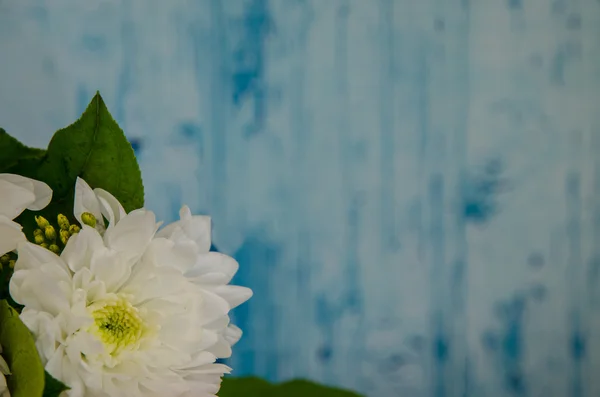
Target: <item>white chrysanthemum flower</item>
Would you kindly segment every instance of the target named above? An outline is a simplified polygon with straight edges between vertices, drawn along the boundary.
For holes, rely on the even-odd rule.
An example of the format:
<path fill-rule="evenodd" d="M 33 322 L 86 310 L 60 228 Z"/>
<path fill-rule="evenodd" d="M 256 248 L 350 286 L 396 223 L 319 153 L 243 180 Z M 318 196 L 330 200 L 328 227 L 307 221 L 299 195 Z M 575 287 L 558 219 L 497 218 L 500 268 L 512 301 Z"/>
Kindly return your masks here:
<path fill-rule="evenodd" d="M 10 375 L 11 373 L 7 363 L 6 362 L 2 356 L 0 356 L 0 397 L 10 397 L 10 393 L 5 376 L 6 375 Z M 2 348 L 0 345 L 0 353 L 2 353 Z"/>
<path fill-rule="evenodd" d="M 180 211 L 182 219 L 158 231 L 153 212 L 141 209 L 126 214 L 115 198 L 106 192 L 95 193 L 80 179 L 76 187 L 75 214 L 82 221 L 85 212 L 94 214 L 98 221 L 94 228 L 84 225 L 79 233 L 71 237 L 60 256 L 32 243 L 22 243 L 18 249 L 19 255 L 10 285 L 12 299 L 25 306 L 20 317 L 34 334 L 37 346 L 46 370 L 71 388 L 66 394 L 71 397 L 213 397 L 219 389 L 222 375 L 230 371 L 228 367 L 215 363 L 216 359 L 230 357 L 232 345 L 241 337 L 241 330 L 229 324 L 228 311 L 250 298 L 252 292 L 247 288 L 227 285 L 239 267 L 234 258 L 210 251 L 210 218 L 191 215 L 187 206 Z M 108 227 L 100 223 L 102 216 L 109 220 Z"/>
<path fill-rule="evenodd" d="M 26 239 L 21 231 L 21 226 L 12 220 L 18 216 L 26 209 L 33 210 L 40 210 L 46 207 L 52 199 L 52 191 L 47 184 L 36 180 L 13 174 L 5 174 L 0 174 L 0 255 L 4 254 L 15 249 L 18 243 Z"/>

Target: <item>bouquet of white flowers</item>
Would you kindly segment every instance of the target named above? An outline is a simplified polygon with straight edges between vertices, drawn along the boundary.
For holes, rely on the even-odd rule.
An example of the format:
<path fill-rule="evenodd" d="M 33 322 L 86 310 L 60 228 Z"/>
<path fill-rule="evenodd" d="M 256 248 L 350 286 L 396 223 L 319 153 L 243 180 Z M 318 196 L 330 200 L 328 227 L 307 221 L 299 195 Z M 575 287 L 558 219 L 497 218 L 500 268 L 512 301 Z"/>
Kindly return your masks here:
<path fill-rule="evenodd" d="M 57 396 L 82 397 L 213 397 L 219 391 L 223 377 L 231 368 L 216 361 L 232 355 L 232 347 L 241 337 L 242 331 L 230 323 L 229 311 L 252 297 L 251 289 L 229 284 L 239 264 L 227 255 L 211 251 L 211 219 L 207 216 L 193 215 L 186 205 L 180 209 L 180 220 L 163 226 L 144 205 L 142 178 L 134 153 L 124 134 L 109 113 L 100 95 L 96 95 L 79 120 L 55 134 L 46 150 L 28 148 L 0 128 L 0 348 L 0 396 L 26 397 Z M 355 395 L 299 381 L 274 386 L 259 379 L 247 378 L 225 381 L 220 396 L 256 396 Z"/>

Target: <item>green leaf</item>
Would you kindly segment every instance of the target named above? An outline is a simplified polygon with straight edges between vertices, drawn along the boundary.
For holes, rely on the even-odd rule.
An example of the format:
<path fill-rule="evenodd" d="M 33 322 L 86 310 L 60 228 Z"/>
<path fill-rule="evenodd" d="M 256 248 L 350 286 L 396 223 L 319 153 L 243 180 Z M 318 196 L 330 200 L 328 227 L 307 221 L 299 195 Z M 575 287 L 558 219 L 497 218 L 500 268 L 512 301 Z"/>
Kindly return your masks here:
<path fill-rule="evenodd" d="M 68 387 L 58 380 L 53 377 L 47 372 L 45 372 L 45 385 L 43 393 L 43 397 L 57 397 L 64 391 L 70 389 Z"/>
<path fill-rule="evenodd" d="M 60 212 L 72 219 L 74 190 L 77 177 L 83 178 L 93 188 L 103 188 L 115 196 L 121 203 L 127 212 L 142 207 L 144 203 L 144 192 L 140 169 L 132 148 L 121 129 L 110 114 L 99 93 L 97 93 L 80 118 L 73 124 L 56 132 L 53 137 L 44 156 L 27 158 L 19 162 L 9 171 L 46 182 L 53 189 L 53 198 L 51 204 L 41 212 L 26 211 L 17 219 L 30 239 L 35 228 L 34 215 L 41 215 L 53 221 Z"/>
<path fill-rule="evenodd" d="M 276 397 L 304 397 L 308 396 L 313 397 L 360 397 L 360 395 L 353 392 L 320 385 L 304 380 L 294 380 L 279 385 L 275 387 L 271 396 Z"/>
<path fill-rule="evenodd" d="M 219 397 L 264 397 L 275 387 L 270 383 L 262 379 L 253 377 L 237 378 L 226 377 L 223 378 L 220 390 L 218 394 Z"/>
<path fill-rule="evenodd" d="M 99 93 L 97 93 L 79 120 L 67 127 L 56 132 L 49 145 L 46 158 L 40 170 L 41 179 L 49 184 L 59 198 L 69 195 L 72 191 L 77 177 L 82 177 L 94 188 L 102 188 L 113 194 L 121 203 L 127 212 L 144 206 L 144 194 L 141 173 L 132 148 L 122 131 L 109 112 Z"/>
<path fill-rule="evenodd" d="M 264 380 L 254 377 L 234 378 L 224 377 L 222 384 L 221 389 L 218 393 L 219 397 L 237 397 L 241 396 L 248 397 L 348 397 L 362 397 L 358 394 L 352 392 L 320 385 L 304 380 L 295 380 L 277 385 L 272 384 Z"/>
<path fill-rule="evenodd" d="M 19 161 L 30 159 L 41 159 L 45 153 L 45 151 L 41 149 L 31 148 L 26 146 L 13 137 L 8 134 L 4 129 L 0 128 L 0 174 L 11 168 L 16 167 Z"/>
<path fill-rule="evenodd" d="M 28 328 L 23 324 L 15 310 L 9 306 L 5 299 L 0 302 L 0 344 L 3 349 L 2 355 L 8 364 L 11 371 L 11 375 L 6 377 L 9 388 L 12 397 L 41 397 L 44 389 L 44 369 L 37 351 L 34 340 Z"/>

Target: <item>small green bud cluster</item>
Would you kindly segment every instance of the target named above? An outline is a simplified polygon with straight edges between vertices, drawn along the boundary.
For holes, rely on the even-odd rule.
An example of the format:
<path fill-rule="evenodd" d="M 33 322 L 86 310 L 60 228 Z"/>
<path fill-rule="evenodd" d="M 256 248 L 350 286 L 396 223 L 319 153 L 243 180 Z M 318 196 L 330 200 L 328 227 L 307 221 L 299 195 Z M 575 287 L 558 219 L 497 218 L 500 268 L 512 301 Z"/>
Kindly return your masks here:
<path fill-rule="evenodd" d="M 70 223 L 68 219 L 64 214 L 58 214 L 57 221 L 58 228 L 52 225 L 48 220 L 41 216 L 36 216 L 35 219 L 39 229 L 35 229 L 33 233 L 34 237 L 34 243 L 48 249 L 56 254 L 60 254 L 66 245 L 70 237 L 80 231 L 80 226 Z"/>
<path fill-rule="evenodd" d="M 14 269 L 14 268 L 16 261 L 16 254 L 12 252 L 10 252 L 0 256 L 0 270 L 3 270 L 7 265 L 10 269 Z"/>

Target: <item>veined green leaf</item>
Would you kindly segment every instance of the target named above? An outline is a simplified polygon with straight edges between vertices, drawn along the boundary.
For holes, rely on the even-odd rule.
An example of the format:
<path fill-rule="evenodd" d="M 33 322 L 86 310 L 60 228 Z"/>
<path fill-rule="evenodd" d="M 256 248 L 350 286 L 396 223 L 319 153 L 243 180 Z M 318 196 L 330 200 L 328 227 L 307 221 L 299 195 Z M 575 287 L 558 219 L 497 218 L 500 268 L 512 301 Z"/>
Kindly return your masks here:
<path fill-rule="evenodd" d="M 9 389 L 12 397 L 41 397 L 44 389 L 44 369 L 37 351 L 33 337 L 28 328 L 22 323 L 17 312 L 12 308 L 8 304 L 4 299 L 0 303 L 0 344 L 3 349 L 2 355 L 8 364 L 11 374 L 7 378 Z"/>
<path fill-rule="evenodd" d="M 97 93 L 80 118 L 73 124 L 56 132 L 43 156 L 26 158 L 21 160 L 7 171 L 40 180 L 48 184 L 53 189 L 53 200 L 47 208 L 39 212 L 25 211 L 16 221 L 23 225 L 23 230 L 30 239 L 35 228 L 34 215 L 40 215 L 53 220 L 60 212 L 72 219 L 74 190 L 77 177 L 83 178 L 93 188 L 102 188 L 114 195 L 128 212 L 144 205 L 144 192 L 141 174 L 133 149 L 120 128 L 109 112 L 99 93 Z"/>

